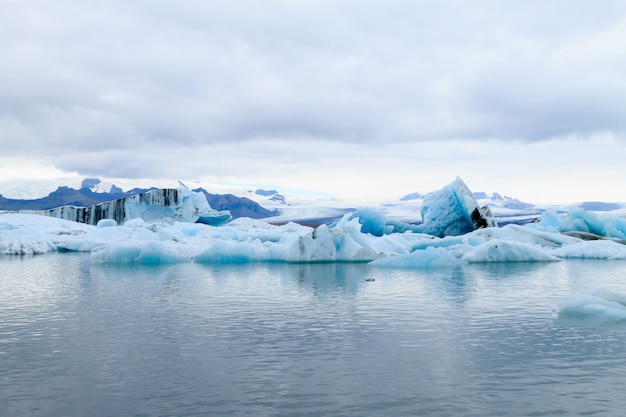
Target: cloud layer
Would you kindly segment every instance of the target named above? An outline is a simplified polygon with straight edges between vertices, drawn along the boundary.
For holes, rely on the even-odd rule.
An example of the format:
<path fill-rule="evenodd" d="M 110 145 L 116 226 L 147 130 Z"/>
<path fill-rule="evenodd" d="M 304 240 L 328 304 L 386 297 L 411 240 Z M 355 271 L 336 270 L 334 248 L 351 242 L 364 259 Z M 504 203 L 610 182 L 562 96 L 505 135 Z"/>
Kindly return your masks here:
<path fill-rule="evenodd" d="M 626 136 L 626 78 L 626 54 L 622 45 L 626 35 L 626 4 L 621 1 L 531 1 L 514 3 L 497 1 L 460 2 L 456 1 L 264 1 L 104 1 L 7 1 L 0 16 L 0 92 L 0 139 L 4 155 L 43 159 L 66 171 L 84 174 L 134 178 L 175 175 L 185 168 L 190 176 L 221 176 L 219 159 L 248 149 L 284 168 L 315 157 L 323 159 L 318 150 L 346 146 L 377 154 L 379 148 L 400 144 L 439 143 L 443 150 L 459 141 L 517 143 L 532 143 L 563 138 L 609 135 L 619 144 Z M 272 154 L 263 151 L 263 143 L 271 143 Z M 246 171 L 241 167 L 229 167 L 234 171 Z"/>

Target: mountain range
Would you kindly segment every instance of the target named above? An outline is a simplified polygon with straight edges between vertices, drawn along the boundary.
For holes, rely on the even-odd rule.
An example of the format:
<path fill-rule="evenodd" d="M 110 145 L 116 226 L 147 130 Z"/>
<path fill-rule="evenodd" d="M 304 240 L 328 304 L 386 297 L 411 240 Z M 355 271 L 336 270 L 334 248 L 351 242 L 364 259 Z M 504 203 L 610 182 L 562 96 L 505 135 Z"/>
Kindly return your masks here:
<path fill-rule="evenodd" d="M 535 207 L 533 204 L 527 203 L 511 197 L 503 196 L 496 192 L 490 195 L 484 192 L 473 192 L 474 198 L 482 204 L 494 204 L 506 208 L 520 210 L 526 210 Z M 410 201 L 423 199 L 425 195 L 416 192 L 405 195 L 399 201 Z"/>
<path fill-rule="evenodd" d="M 155 188 L 135 188 L 125 191 L 113 184 L 107 191 L 99 191 L 100 180 L 93 178 L 88 178 L 82 181 L 80 189 L 75 189 L 65 186 L 60 186 L 46 197 L 35 199 L 14 199 L 6 198 L 0 194 L 0 210 L 16 211 L 21 210 L 46 210 L 67 205 L 86 207 L 109 201 L 115 200 L 146 192 Z M 243 217 L 256 218 L 264 218 L 275 216 L 277 212 L 263 207 L 250 199 L 229 194 L 212 194 L 201 188 L 197 188 L 192 191 L 204 193 L 211 207 L 216 210 L 229 210 L 233 218 Z"/>
<path fill-rule="evenodd" d="M 296 200 L 292 201 L 275 190 L 248 190 L 242 197 L 231 194 L 213 194 L 200 187 L 192 190 L 204 194 L 211 207 L 216 210 L 229 210 L 233 218 L 245 217 L 263 219 L 278 216 L 275 220 L 281 222 L 301 220 L 310 223 L 314 220 L 328 222 L 338 219 L 346 212 L 350 210 L 340 202 L 317 201 L 311 202 Z M 125 191 L 113 184 L 101 182 L 98 178 L 85 178 L 78 189 L 67 186 L 60 186 L 45 197 L 30 199 L 6 198 L 0 194 L 0 210 L 18 211 L 23 210 L 45 210 L 67 205 L 86 207 L 143 193 L 155 188 L 135 188 Z M 532 218 L 537 216 L 546 209 L 496 193 L 473 192 L 480 205 L 489 205 L 500 222 L 507 222 L 503 218 L 512 218 L 516 221 L 519 216 Z M 382 203 L 380 209 L 388 216 L 410 221 L 418 217 L 419 209 L 425 195 L 415 192 L 407 195 L 393 202 Z M 610 211 L 624 208 L 623 204 L 600 202 L 585 202 L 578 205 L 588 211 Z"/>

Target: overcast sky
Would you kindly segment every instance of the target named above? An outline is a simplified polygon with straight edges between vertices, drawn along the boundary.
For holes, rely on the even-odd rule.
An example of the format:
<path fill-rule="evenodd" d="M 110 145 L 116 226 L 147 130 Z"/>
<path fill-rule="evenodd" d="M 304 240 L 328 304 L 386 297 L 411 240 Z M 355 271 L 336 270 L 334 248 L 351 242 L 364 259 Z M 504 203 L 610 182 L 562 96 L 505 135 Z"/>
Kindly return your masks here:
<path fill-rule="evenodd" d="M 280 1 L 122 0 L 0 0 L 0 182 L 24 178 L 81 177 L 196 180 L 204 184 L 227 184 L 304 190 L 344 197 L 398 198 L 408 193 L 434 191 L 459 176 L 475 191 L 499 192 L 528 201 L 626 200 L 626 1 L 580 1 L 448 1 L 286 0 Z"/>

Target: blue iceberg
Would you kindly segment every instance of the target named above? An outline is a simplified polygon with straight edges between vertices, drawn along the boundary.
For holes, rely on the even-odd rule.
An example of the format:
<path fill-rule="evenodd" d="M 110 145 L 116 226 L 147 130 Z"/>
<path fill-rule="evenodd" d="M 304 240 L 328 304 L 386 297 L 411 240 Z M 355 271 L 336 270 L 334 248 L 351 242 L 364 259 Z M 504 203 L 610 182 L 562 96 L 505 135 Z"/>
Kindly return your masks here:
<path fill-rule="evenodd" d="M 489 227 L 497 227 L 497 223 L 488 206 L 480 207 L 473 194 L 462 180 L 458 176 L 455 181 L 438 191 L 430 193 L 425 196 L 421 211 L 423 223 L 419 231 L 428 234 L 440 237 L 462 235 L 477 229 Z"/>

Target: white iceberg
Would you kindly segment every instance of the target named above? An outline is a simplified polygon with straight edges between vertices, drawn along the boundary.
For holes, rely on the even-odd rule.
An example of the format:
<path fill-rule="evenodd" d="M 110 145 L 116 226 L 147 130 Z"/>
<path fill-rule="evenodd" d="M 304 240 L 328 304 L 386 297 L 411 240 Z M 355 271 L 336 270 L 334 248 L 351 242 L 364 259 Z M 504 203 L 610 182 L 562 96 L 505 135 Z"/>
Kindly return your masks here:
<path fill-rule="evenodd" d="M 372 266 L 401 268 L 428 268 L 461 265 L 461 261 L 449 251 L 443 248 L 428 247 L 425 249 L 416 250 L 407 254 L 396 256 L 390 256 L 370 262 Z"/>
<path fill-rule="evenodd" d="M 574 317 L 592 321 L 606 321 L 613 322 L 626 320 L 626 294 L 618 293 L 602 288 L 597 288 L 584 293 L 581 293 L 568 296 L 558 301 L 559 313 L 559 317 Z"/>
<path fill-rule="evenodd" d="M 474 248 L 462 256 L 461 260 L 471 263 L 485 263 L 508 262 L 534 262 L 559 261 L 559 259 L 538 247 L 519 242 L 500 239 L 494 239 L 486 242 Z"/>
<path fill-rule="evenodd" d="M 584 241 L 554 249 L 550 253 L 554 256 L 565 259 L 594 259 L 617 260 L 626 260 L 626 245 L 610 240 L 595 240 L 593 241 Z"/>

